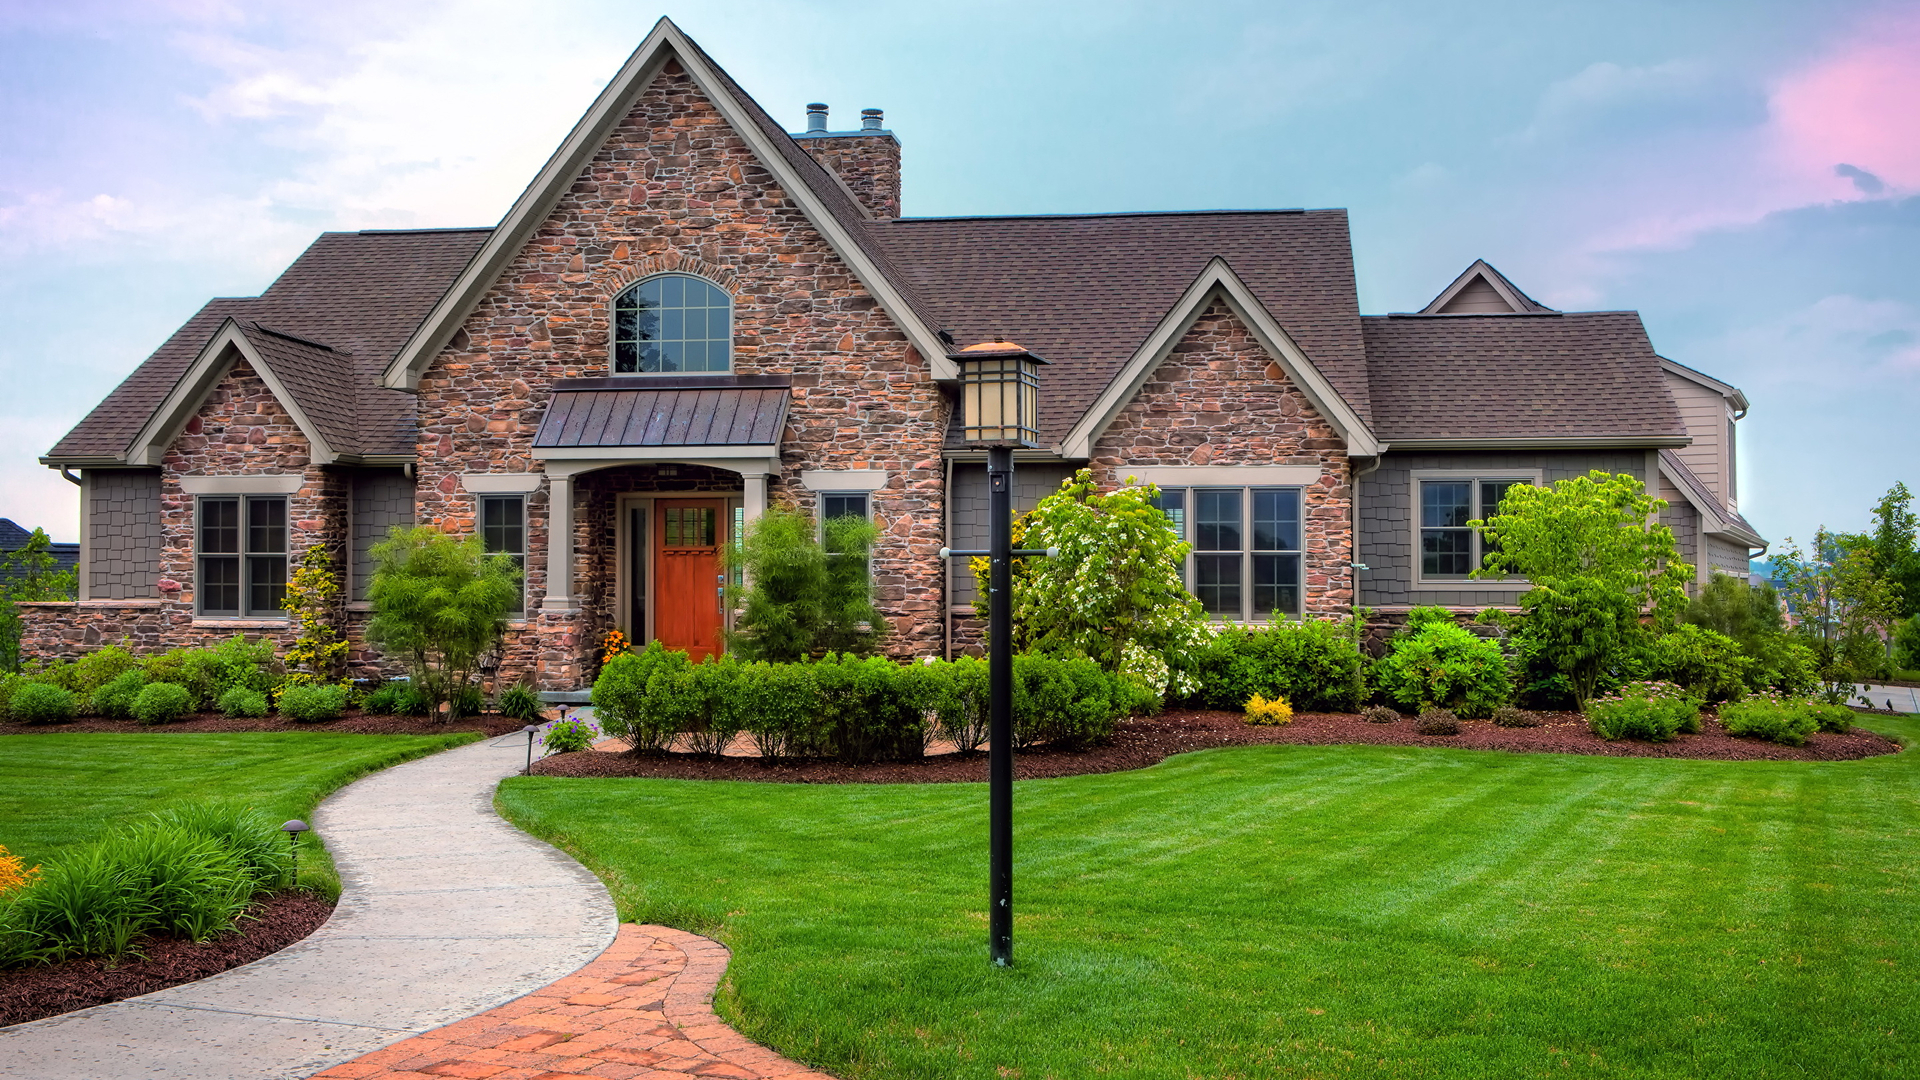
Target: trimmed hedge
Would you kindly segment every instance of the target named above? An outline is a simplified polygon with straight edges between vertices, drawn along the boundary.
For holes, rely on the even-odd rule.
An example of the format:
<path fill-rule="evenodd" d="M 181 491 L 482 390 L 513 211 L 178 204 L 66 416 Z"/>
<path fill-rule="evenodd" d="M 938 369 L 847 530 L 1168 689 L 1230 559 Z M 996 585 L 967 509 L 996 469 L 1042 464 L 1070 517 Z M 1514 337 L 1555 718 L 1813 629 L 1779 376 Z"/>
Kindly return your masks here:
<path fill-rule="evenodd" d="M 1367 698 L 1366 661 L 1347 623 L 1336 620 L 1310 619 L 1297 622 L 1279 621 L 1260 629 L 1225 628 L 1195 652 L 1193 672 L 1200 686 L 1196 702 L 1210 708 L 1241 711 L 1250 697 L 1283 698 L 1300 712 L 1352 712 Z"/>
<path fill-rule="evenodd" d="M 941 737 L 965 752 L 975 752 L 986 737 L 988 665 L 974 658 L 902 665 L 883 658 L 830 654 L 819 660 L 780 664 L 723 656 L 698 663 L 655 642 L 640 652 L 621 655 L 605 665 L 593 688 L 593 705 L 605 731 L 644 752 L 678 748 L 715 755 L 743 731 L 766 758 L 831 757 L 850 762 L 917 759 Z M 1138 694 L 1092 661 L 1027 654 L 1014 657 L 1014 741 L 1017 746 L 1049 745 L 1071 747 L 1105 742 Z"/>

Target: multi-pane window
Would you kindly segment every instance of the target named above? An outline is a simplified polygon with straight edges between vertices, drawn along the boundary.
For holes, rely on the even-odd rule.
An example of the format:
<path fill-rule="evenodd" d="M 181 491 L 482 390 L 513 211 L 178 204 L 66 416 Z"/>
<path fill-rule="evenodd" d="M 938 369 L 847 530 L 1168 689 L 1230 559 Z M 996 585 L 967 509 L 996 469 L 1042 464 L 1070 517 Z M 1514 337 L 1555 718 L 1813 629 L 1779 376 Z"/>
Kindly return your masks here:
<path fill-rule="evenodd" d="M 664 274 L 642 281 L 620 295 L 614 306 L 613 372 L 622 373 L 721 372 L 731 370 L 732 304 L 726 292 L 704 279 L 678 274 Z"/>
<path fill-rule="evenodd" d="M 1301 579 L 1301 492 L 1292 488 L 1205 488 L 1188 490 L 1162 490 L 1158 502 L 1171 527 L 1194 547 L 1185 578 L 1208 614 L 1221 619 L 1251 620 L 1299 614 L 1302 609 Z"/>
<path fill-rule="evenodd" d="M 825 521 L 847 516 L 863 518 L 869 517 L 869 495 L 865 492 L 853 492 L 851 493 L 824 493 L 820 496 L 821 502 L 821 521 Z"/>
<path fill-rule="evenodd" d="M 523 495 L 508 496 L 482 496 L 480 503 L 480 530 L 485 550 L 490 553 L 506 553 L 521 570 L 522 582 L 521 594 L 524 598 L 526 551 L 525 503 Z M 523 600 L 513 607 L 516 612 L 525 609 Z"/>
<path fill-rule="evenodd" d="M 1496 547 L 1466 523 L 1473 520 L 1484 520 L 1496 513 L 1509 488 L 1530 481 L 1511 479 L 1422 480 L 1419 485 L 1420 509 L 1420 572 L 1422 578 L 1467 578 Z"/>
<path fill-rule="evenodd" d="M 287 502 L 284 496 L 201 497 L 198 507 L 197 559 L 199 582 L 199 607 L 202 614 L 220 616 L 279 615 L 286 591 L 288 531 Z"/>

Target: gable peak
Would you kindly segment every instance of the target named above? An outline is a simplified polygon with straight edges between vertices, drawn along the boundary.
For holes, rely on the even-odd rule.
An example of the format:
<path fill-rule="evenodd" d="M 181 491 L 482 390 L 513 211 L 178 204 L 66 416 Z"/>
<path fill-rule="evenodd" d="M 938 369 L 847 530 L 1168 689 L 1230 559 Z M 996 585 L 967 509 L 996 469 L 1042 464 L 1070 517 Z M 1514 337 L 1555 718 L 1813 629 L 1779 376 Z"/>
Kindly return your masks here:
<path fill-rule="evenodd" d="M 1419 313 L 1423 315 L 1547 314 L 1555 310 L 1540 304 L 1528 296 L 1484 259 L 1476 259 L 1468 268 Z"/>

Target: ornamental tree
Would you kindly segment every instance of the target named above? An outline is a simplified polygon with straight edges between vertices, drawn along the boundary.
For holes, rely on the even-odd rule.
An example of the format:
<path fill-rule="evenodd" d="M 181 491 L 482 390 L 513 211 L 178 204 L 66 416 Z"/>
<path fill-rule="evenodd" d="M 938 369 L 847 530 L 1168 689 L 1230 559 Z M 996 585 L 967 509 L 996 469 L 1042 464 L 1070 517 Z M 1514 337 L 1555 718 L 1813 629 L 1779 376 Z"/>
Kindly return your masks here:
<path fill-rule="evenodd" d="M 1795 631 L 1815 653 L 1825 698 L 1836 705 L 1847 701 L 1856 682 L 1879 675 L 1889 664 L 1887 644 L 1901 612 L 1901 589 L 1887 574 L 1871 537 L 1831 533 L 1817 529 L 1811 551 L 1804 552 L 1790 537 L 1773 554 L 1774 572 L 1796 618 Z"/>
<path fill-rule="evenodd" d="M 1564 675 L 1577 707 L 1583 710 L 1604 676 L 1646 645 L 1653 635 L 1670 628 L 1685 609 L 1692 567 L 1680 559 L 1672 532 L 1656 520 L 1666 501 L 1648 495 L 1642 482 L 1633 476 L 1593 470 L 1586 476 L 1559 481 L 1550 487 L 1517 485 L 1508 490 L 1497 514 L 1468 524 L 1480 530 L 1490 549 L 1476 578 L 1524 577 L 1532 586 L 1518 601 L 1524 613 L 1516 633 L 1523 651 Z"/>
<path fill-rule="evenodd" d="M 408 664 L 415 685 L 425 690 L 436 709 L 469 686 L 482 656 L 498 642 L 505 631 L 507 618 L 519 599 L 520 569 L 506 553 L 486 553 L 479 536 L 454 538 L 431 526 L 395 527 L 373 550 L 376 568 L 368 590 L 374 613 L 366 629 L 367 640 Z"/>
<path fill-rule="evenodd" d="M 340 674 L 349 645 L 335 626 L 337 599 L 342 588 L 326 547 L 315 545 L 306 551 L 301 566 L 288 581 L 282 608 L 291 614 L 300 631 L 284 658 L 288 685 L 330 682 Z"/>
<path fill-rule="evenodd" d="M 1102 494 L 1085 468 L 1014 523 L 1015 547 L 1056 548 L 1056 556 L 1015 560 L 1012 601 L 1017 648 L 1090 657 L 1110 672 L 1121 671 L 1130 647 L 1172 657 L 1184 656 L 1201 640 L 1203 621 L 1201 603 L 1186 590 L 1179 571 L 1190 546 L 1171 529 L 1166 514 L 1155 505 L 1159 489 L 1131 483 Z M 972 559 L 983 617 L 998 598 L 991 596 L 987 559 Z"/>

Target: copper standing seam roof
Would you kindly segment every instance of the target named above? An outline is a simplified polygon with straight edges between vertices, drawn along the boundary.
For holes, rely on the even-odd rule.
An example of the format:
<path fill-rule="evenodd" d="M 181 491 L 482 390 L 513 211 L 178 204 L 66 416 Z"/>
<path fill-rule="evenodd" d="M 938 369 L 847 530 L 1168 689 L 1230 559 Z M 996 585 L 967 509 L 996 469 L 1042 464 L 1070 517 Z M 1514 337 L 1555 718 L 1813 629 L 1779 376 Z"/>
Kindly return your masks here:
<path fill-rule="evenodd" d="M 777 444 L 785 422 L 790 390 L 787 380 L 770 377 L 737 377 L 730 379 L 669 378 L 655 379 L 621 378 L 564 380 L 558 385 L 534 441 L 535 448 L 600 447 L 676 447 Z"/>

